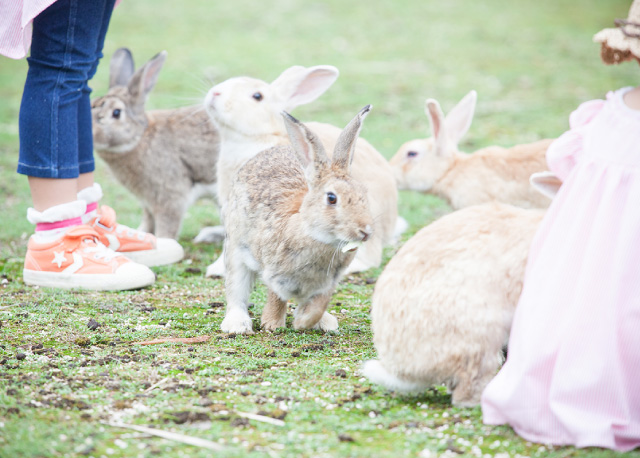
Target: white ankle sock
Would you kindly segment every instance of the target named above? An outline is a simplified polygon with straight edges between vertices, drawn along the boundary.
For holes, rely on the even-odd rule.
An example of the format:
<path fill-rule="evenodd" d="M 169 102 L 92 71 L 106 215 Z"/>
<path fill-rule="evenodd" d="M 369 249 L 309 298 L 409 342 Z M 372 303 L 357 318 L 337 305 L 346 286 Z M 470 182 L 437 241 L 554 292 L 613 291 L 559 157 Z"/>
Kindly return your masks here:
<path fill-rule="evenodd" d="M 94 183 L 93 185 L 83 189 L 78 192 L 78 200 L 84 201 L 86 203 L 87 207 L 86 211 L 84 215 L 82 215 L 82 220 L 83 224 L 87 224 L 90 221 L 97 216 L 98 201 L 103 197 L 101 187 L 98 183 Z"/>
<path fill-rule="evenodd" d="M 33 236 L 38 243 L 45 243 L 57 239 L 71 227 L 83 224 L 81 217 L 86 211 L 86 202 L 79 200 L 51 207 L 41 212 L 39 212 L 33 208 L 28 208 L 27 214 L 27 218 L 29 222 L 36 225 L 36 230 Z"/>

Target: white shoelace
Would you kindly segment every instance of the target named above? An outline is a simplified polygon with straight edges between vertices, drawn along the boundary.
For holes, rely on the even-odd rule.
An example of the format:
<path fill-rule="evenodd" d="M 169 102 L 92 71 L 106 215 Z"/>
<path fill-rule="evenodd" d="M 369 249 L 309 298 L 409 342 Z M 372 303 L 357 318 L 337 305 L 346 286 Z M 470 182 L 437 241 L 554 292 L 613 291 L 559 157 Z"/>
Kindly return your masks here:
<path fill-rule="evenodd" d="M 107 247 L 103 244 L 97 240 L 91 239 L 85 239 L 82 244 L 89 245 L 94 245 L 92 246 L 86 246 L 83 250 L 87 253 L 93 253 L 94 259 L 103 259 L 107 261 L 110 261 L 116 257 L 122 255 Z"/>

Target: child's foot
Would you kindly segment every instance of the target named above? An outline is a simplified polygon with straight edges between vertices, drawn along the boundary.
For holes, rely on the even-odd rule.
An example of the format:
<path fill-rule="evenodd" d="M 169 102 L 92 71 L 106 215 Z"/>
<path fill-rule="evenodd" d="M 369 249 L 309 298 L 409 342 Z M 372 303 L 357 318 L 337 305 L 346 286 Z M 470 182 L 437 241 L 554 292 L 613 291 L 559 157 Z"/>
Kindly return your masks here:
<path fill-rule="evenodd" d="M 133 261 L 150 267 L 169 264 L 180 261 L 184 256 L 184 251 L 180 244 L 175 240 L 167 238 L 157 238 L 152 234 L 135 230 L 117 223 L 115 211 L 111 208 L 103 205 L 95 218 L 88 223 L 99 235 L 101 242 L 109 248 L 126 256 Z"/>
<path fill-rule="evenodd" d="M 76 288 L 100 291 L 137 289 L 153 284 L 156 276 L 148 267 L 134 262 L 126 257 L 107 248 L 100 242 L 98 234 L 91 228 L 85 225 L 71 227 L 59 238 L 51 242 L 37 243 L 33 237 L 29 240 L 23 273 L 25 284 L 66 289 Z"/>

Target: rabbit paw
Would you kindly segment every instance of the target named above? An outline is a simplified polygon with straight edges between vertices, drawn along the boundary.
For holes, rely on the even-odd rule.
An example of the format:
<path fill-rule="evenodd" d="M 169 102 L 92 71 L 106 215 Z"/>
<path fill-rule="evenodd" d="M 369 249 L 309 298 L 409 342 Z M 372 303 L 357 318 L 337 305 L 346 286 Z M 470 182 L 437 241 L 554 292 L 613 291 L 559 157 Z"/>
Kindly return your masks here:
<path fill-rule="evenodd" d="M 228 310 L 221 324 L 221 331 L 232 334 L 254 334 L 253 330 L 252 321 L 249 315 L 245 312 L 237 310 Z"/>
<path fill-rule="evenodd" d="M 267 321 L 263 321 L 261 325 L 262 329 L 268 331 L 274 331 L 278 329 L 279 328 L 285 328 L 286 326 L 286 322 L 284 316 L 283 318 L 274 320 Z"/>
<path fill-rule="evenodd" d="M 198 234 L 193 240 L 194 243 L 218 243 L 223 241 L 225 237 L 225 233 L 224 226 L 209 226 L 201 229 Z"/>
<path fill-rule="evenodd" d="M 337 331 L 339 326 L 338 321 L 334 316 L 327 312 L 324 312 L 321 318 L 315 326 L 313 326 L 313 329 L 320 330 L 324 332 Z"/>
<path fill-rule="evenodd" d="M 214 263 L 208 266 L 205 275 L 207 277 L 225 277 L 225 269 L 224 258 L 222 254 Z"/>
<path fill-rule="evenodd" d="M 357 257 L 353 259 L 353 260 L 346 269 L 345 274 L 348 274 L 362 272 L 374 267 L 375 266 L 369 265 L 369 264 L 362 261 Z"/>

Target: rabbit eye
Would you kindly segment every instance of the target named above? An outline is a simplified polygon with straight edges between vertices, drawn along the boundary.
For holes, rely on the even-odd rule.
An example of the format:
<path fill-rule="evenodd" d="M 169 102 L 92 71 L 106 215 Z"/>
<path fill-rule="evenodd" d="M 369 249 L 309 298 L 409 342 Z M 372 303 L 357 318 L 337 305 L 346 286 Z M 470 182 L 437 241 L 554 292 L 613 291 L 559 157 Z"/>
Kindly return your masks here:
<path fill-rule="evenodd" d="M 414 151 L 410 151 L 407 153 L 407 157 L 414 157 L 418 156 L 418 152 Z"/>
<path fill-rule="evenodd" d="M 252 97 L 257 101 L 261 101 L 263 99 L 263 95 L 259 92 L 257 92 L 252 95 Z"/>
<path fill-rule="evenodd" d="M 121 114 L 121 110 L 119 109 L 114 109 L 112 113 L 112 117 L 116 119 L 119 119 Z"/>
<path fill-rule="evenodd" d="M 334 193 L 330 192 L 329 191 L 326 195 L 326 200 L 329 205 L 336 205 L 337 203 L 338 198 L 337 197 Z"/>

